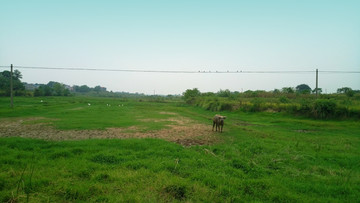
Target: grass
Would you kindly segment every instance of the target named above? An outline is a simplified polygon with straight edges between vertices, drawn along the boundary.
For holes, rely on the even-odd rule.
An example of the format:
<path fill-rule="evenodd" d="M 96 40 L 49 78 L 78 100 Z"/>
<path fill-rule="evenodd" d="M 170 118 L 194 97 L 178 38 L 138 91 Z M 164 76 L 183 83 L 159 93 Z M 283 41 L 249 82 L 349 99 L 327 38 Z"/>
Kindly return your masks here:
<path fill-rule="evenodd" d="M 0 202 L 127 202 L 247 202 L 251 201 L 298 202 L 360 202 L 360 126 L 358 120 L 324 121 L 298 117 L 293 117 L 279 113 L 246 113 L 240 112 L 222 112 L 228 117 L 225 121 L 224 132 L 216 134 L 221 142 L 211 145 L 185 147 L 178 144 L 159 139 L 115 139 L 68 141 L 49 141 L 16 137 L 0 138 Z M 166 127 L 167 122 L 140 122 L 139 118 L 161 119 L 176 116 L 171 114 L 161 114 L 157 112 L 172 112 L 200 123 L 207 123 L 211 129 L 210 119 L 214 113 L 201 108 L 175 103 L 140 102 L 135 100 L 121 100 L 105 98 L 72 97 L 67 98 L 15 98 L 15 109 L 8 109 L 8 99 L 0 97 L 0 119 L 5 120 L 28 117 L 41 117 L 45 119 L 30 122 L 46 122 L 60 130 L 77 129 L 104 129 L 108 127 L 121 127 L 140 126 L 148 130 L 158 130 Z"/>

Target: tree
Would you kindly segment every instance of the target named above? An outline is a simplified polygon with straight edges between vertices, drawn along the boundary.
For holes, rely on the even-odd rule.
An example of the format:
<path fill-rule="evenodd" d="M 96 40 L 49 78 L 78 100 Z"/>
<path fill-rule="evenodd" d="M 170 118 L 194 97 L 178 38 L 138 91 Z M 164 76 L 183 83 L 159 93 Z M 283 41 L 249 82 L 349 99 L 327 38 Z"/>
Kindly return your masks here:
<path fill-rule="evenodd" d="M 101 91 L 101 87 L 99 85 L 94 87 L 94 91 L 98 93 Z"/>
<path fill-rule="evenodd" d="M 37 88 L 34 90 L 34 96 L 36 97 L 41 96 L 45 95 L 44 94 L 43 88 L 39 88 L 41 87 Z"/>
<path fill-rule="evenodd" d="M 340 93 L 344 93 L 347 94 L 345 93 L 352 90 L 352 88 L 348 87 L 341 87 L 343 88 L 338 88 L 337 91 L 337 93 L 342 94 Z"/>
<path fill-rule="evenodd" d="M 355 91 L 351 90 L 349 91 L 345 94 L 349 97 L 353 97 L 355 93 Z"/>
<path fill-rule="evenodd" d="M 312 89 L 312 93 L 314 93 L 315 95 L 317 89 L 318 94 L 321 94 L 322 92 L 322 88 L 318 88 L 316 89 L 315 87 L 313 91 Z"/>
<path fill-rule="evenodd" d="M 50 86 L 46 85 L 43 86 L 44 90 L 44 96 L 52 96 L 53 94 L 53 90 Z"/>
<path fill-rule="evenodd" d="M 69 89 L 67 88 L 66 87 L 63 93 L 63 96 L 70 96 L 70 94 L 71 94 Z"/>
<path fill-rule="evenodd" d="M 13 75 L 15 78 L 19 80 L 22 79 L 22 75 L 20 71 L 16 70 L 14 70 Z"/>
<path fill-rule="evenodd" d="M 278 89 L 274 89 L 273 92 L 275 94 L 279 94 L 280 92 L 280 90 Z"/>
<path fill-rule="evenodd" d="M 281 91 L 283 92 L 281 93 L 294 93 L 295 92 L 293 87 L 283 87 Z"/>
<path fill-rule="evenodd" d="M 59 83 L 54 81 L 49 81 L 47 85 L 48 86 L 51 88 L 54 88 L 55 84 Z"/>
<path fill-rule="evenodd" d="M 302 85 L 298 85 L 296 88 L 296 92 L 298 93 L 305 94 L 310 94 L 312 89 L 306 84 L 300 84 Z"/>
<path fill-rule="evenodd" d="M 90 88 L 86 85 L 83 85 L 78 88 L 78 92 L 87 93 L 85 92 L 90 92 Z"/>
<path fill-rule="evenodd" d="M 69 88 L 68 90 L 65 86 L 65 85 L 58 82 L 54 82 L 52 81 L 45 85 L 41 85 L 37 88 L 34 91 L 34 96 L 69 96 L 70 94 Z"/>
<path fill-rule="evenodd" d="M 231 94 L 230 90 L 226 89 L 227 90 L 221 90 L 217 92 L 217 95 L 221 97 L 230 97 L 231 95 Z"/>
<path fill-rule="evenodd" d="M 54 82 L 53 89 L 54 91 L 56 96 L 63 96 L 65 91 L 65 87 L 64 85 L 57 82 L 55 84 Z"/>
<path fill-rule="evenodd" d="M 196 88 L 192 89 L 193 90 L 189 89 L 188 89 L 183 93 L 184 99 L 187 102 L 185 103 L 192 104 L 195 100 L 195 98 L 201 95 L 200 91 Z"/>
<path fill-rule="evenodd" d="M 8 96 L 10 95 L 10 83 L 11 75 L 10 71 L 2 71 L 4 72 L 0 72 L 0 89 L 1 95 Z M 22 77 L 20 71 L 16 70 L 15 70 L 12 78 L 13 80 L 13 90 L 16 96 L 17 95 L 18 95 L 25 90 L 25 86 L 24 85 L 20 80 Z"/>
<path fill-rule="evenodd" d="M 337 91 L 337 93 L 344 93 L 349 97 L 353 97 L 355 93 L 354 89 L 353 91 L 352 88 L 348 87 L 341 87 L 343 88 L 338 88 Z"/>

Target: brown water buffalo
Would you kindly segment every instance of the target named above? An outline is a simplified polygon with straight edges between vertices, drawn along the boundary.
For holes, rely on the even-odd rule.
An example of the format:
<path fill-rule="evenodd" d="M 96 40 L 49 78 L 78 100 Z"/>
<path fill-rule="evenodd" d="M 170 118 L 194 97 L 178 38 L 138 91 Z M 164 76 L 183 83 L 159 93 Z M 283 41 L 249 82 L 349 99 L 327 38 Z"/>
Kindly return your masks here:
<path fill-rule="evenodd" d="M 226 116 L 216 115 L 213 118 L 213 126 L 212 131 L 214 131 L 214 127 L 216 126 L 216 130 L 217 132 L 219 128 L 219 132 L 222 132 L 224 123 L 224 119 L 226 119 Z"/>

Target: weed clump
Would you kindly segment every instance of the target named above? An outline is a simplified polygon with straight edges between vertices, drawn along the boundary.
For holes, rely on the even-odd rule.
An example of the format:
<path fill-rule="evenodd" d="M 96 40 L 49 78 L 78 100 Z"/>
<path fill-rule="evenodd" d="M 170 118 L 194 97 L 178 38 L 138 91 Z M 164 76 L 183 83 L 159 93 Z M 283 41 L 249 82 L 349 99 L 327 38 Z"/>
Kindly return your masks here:
<path fill-rule="evenodd" d="M 84 179 L 90 179 L 91 175 L 90 171 L 86 170 L 81 170 L 83 171 L 80 171 L 77 175 L 79 178 Z"/>
<path fill-rule="evenodd" d="M 242 170 L 243 172 L 247 174 L 248 173 L 252 170 L 251 169 L 249 165 L 248 163 L 247 165 L 247 163 L 243 161 L 238 159 L 234 159 L 232 162 L 232 164 L 231 164 L 233 168 Z"/>
<path fill-rule="evenodd" d="M 165 192 L 173 197 L 178 200 L 182 200 L 186 199 L 186 191 L 187 191 L 185 186 L 179 185 L 170 185 L 164 188 L 164 192 Z"/>
<path fill-rule="evenodd" d="M 105 173 L 100 173 L 102 174 L 99 174 L 96 178 L 97 181 L 102 182 L 109 182 L 111 179 L 110 175 Z"/>

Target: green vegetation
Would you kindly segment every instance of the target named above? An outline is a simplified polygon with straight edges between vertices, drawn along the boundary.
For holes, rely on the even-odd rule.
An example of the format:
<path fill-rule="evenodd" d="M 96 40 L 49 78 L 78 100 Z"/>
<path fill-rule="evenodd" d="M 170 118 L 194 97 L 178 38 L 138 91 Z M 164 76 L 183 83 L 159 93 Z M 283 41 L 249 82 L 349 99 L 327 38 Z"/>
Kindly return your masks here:
<path fill-rule="evenodd" d="M 4 72 L 0 72 L 0 97 L 3 96 L 10 96 L 10 86 L 11 72 L 9 71 L 2 71 Z M 22 76 L 20 72 L 21 71 L 15 70 L 12 77 L 13 79 L 13 87 L 14 95 L 18 95 L 16 96 L 22 95 L 26 95 L 25 88 L 21 81 L 19 80 L 23 77 Z"/>
<path fill-rule="evenodd" d="M 144 131 L 166 129 L 169 122 L 151 122 L 139 119 L 161 119 L 181 116 L 209 126 L 208 133 L 217 137 L 219 141 L 213 145 L 185 146 L 159 139 L 96 139 L 73 141 L 52 141 L 0 136 L 0 202 L 7 202 L 182 202 L 250 202 L 254 201 L 295 202 L 359 202 L 360 192 L 360 126 L 358 120 L 316 120 L 274 112 L 242 111 L 241 109 L 221 112 L 227 116 L 223 133 L 212 133 L 210 119 L 215 113 L 196 106 L 191 106 L 178 102 L 157 102 L 150 100 L 80 97 L 33 97 L 23 98 L 15 97 L 14 109 L 9 109 L 9 98 L 0 98 L 0 115 L 1 123 L 40 116 L 41 120 L 30 121 L 24 124 L 30 126 L 39 122 L 52 126 L 59 130 L 77 130 L 104 129 L 110 127 L 122 127 L 141 126 Z M 299 98 L 280 95 L 276 98 L 268 98 L 269 103 L 277 99 L 281 105 L 291 104 Z M 332 111 L 333 105 L 326 102 L 333 100 L 323 99 L 315 102 L 320 112 Z M 336 104 L 347 105 L 357 109 L 357 100 L 348 100 L 346 96 L 342 102 L 339 98 L 334 99 Z M 256 97 L 244 97 L 242 102 L 256 103 Z M 266 97 L 259 97 L 259 108 L 263 107 Z M 219 104 L 229 97 L 217 97 Z M 247 94 L 267 95 L 262 92 L 248 92 Z M 0 132 L 7 127 L 0 124 Z M 228 95 L 225 90 L 222 95 Z"/>
<path fill-rule="evenodd" d="M 192 105 L 201 107 L 207 110 L 214 111 L 235 111 L 240 110 L 246 112 L 284 112 L 292 115 L 303 116 L 320 119 L 335 119 L 360 118 L 360 94 L 348 88 L 343 88 L 339 89 L 337 94 L 321 94 L 318 99 L 315 94 L 310 94 L 310 89 L 307 88 L 307 85 L 299 85 L 295 92 L 293 88 L 283 88 L 282 91 L 278 90 L 275 90 L 271 92 L 261 91 L 247 91 L 243 93 L 235 92 L 231 92 L 228 90 L 221 90 L 217 93 L 200 93 L 197 89 L 187 90 L 184 94 L 184 98 L 185 102 Z M 348 92 L 354 93 L 350 97 Z"/>
<path fill-rule="evenodd" d="M 44 96 L 70 96 L 70 90 L 66 88 L 67 87 L 63 84 L 59 84 L 61 83 L 51 81 L 46 85 L 41 85 L 37 88 L 34 91 L 34 95 L 35 97 Z"/>

